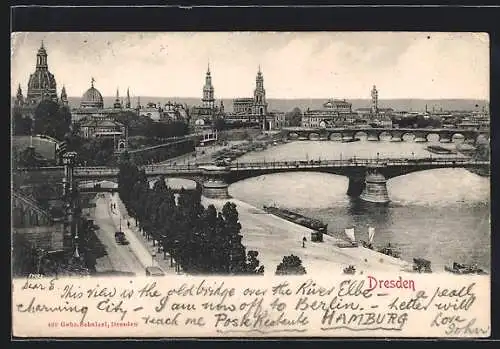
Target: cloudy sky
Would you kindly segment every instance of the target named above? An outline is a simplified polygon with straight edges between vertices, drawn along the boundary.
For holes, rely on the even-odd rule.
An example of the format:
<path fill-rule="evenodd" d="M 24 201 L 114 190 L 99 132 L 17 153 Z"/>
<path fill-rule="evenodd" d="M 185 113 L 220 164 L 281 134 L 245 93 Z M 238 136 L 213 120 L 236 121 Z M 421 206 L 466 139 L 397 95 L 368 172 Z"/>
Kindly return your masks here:
<path fill-rule="evenodd" d="M 350 33 L 346 32 L 254 33 L 243 32 L 227 33 L 61 33 L 16 33 L 12 35 L 11 46 L 12 67 L 11 73 L 12 83 L 11 92 L 15 94 L 19 82 L 25 94 L 29 77 L 35 68 L 37 51 L 42 40 L 48 53 L 49 70 L 55 75 L 59 92 L 64 83 L 69 96 L 81 96 L 90 85 L 91 77 L 96 80 L 95 86 L 106 96 L 114 96 L 118 87 L 124 93 L 128 86 L 132 96 L 200 97 L 208 61 L 212 72 L 216 98 L 251 97 L 255 84 L 255 76 L 260 63 L 264 76 L 264 83 L 268 98 L 368 98 L 372 85 L 376 84 L 381 98 L 466 98 L 489 99 L 489 40 L 487 34 L 461 33 Z"/>

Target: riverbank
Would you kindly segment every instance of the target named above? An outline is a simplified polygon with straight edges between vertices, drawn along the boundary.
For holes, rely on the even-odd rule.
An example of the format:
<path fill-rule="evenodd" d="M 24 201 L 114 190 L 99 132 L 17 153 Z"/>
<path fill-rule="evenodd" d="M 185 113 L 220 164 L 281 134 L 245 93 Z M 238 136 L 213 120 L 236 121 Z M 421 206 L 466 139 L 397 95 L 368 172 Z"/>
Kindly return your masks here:
<path fill-rule="evenodd" d="M 347 265 L 354 265 L 358 274 L 366 274 L 370 272 L 379 271 L 398 273 L 409 267 L 408 263 L 402 260 L 390 257 L 369 249 L 361 247 L 351 248 L 340 248 L 335 245 L 343 240 L 324 234 L 324 242 L 318 243 L 310 240 L 312 230 L 267 213 L 263 210 L 237 199 L 210 199 L 203 197 L 202 203 L 205 207 L 212 204 L 220 211 L 227 201 L 235 202 L 239 215 L 239 219 L 242 226 L 241 233 L 243 237 L 242 242 L 248 251 L 255 250 L 259 252 L 258 260 L 265 268 L 265 275 L 274 274 L 277 266 L 286 255 L 294 254 L 300 258 L 308 274 L 323 273 L 326 269 L 335 274 L 340 274 Z M 307 240 L 305 247 L 302 247 L 302 240 L 305 236 Z"/>

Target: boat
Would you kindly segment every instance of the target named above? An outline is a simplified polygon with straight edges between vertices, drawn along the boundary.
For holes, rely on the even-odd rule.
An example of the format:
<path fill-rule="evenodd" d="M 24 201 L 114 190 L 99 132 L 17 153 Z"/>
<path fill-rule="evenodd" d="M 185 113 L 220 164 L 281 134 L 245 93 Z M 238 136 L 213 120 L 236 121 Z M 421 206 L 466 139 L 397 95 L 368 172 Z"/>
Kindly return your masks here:
<path fill-rule="evenodd" d="M 360 243 L 361 241 L 363 247 L 370 249 L 373 249 L 373 241 L 375 233 L 375 228 L 371 227 L 369 227 L 368 230 L 368 242 L 363 240 L 360 240 Z"/>
<path fill-rule="evenodd" d="M 452 154 L 456 154 L 456 151 L 454 150 L 445 148 L 440 146 L 435 145 L 431 145 L 426 147 L 426 149 L 430 152 L 437 154 L 446 154 L 444 155 Z"/>
<path fill-rule="evenodd" d="M 469 265 L 471 264 L 463 264 L 455 262 L 454 261 L 452 266 L 445 266 L 444 269 L 449 272 L 456 274 L 475 274 L 482 275 L 487 273 L 482 269 L 481 269 L 475 264 Z"/>
<path fill-rule="evenodd" d="M 355 228 L 351 227 L 349 228 L 345 228 L 344 232 L 348 239 L 348 241 L 338 243 L 337 246 L 341 248 L 347 248 L 358 247 L 358 243 L 355 238 L 354 229 Z"/>
<path fill-rule="evenodd" d="M 264 204 L 263 208 L 265 212 L 269 213 L 293 223 L 298 224 L 314 231 L 311 234 L 311 241 L 316 242 L 323 242 L 323 234 L 327 234 L 327 227 L 328 225 L 317 219 L 311 218 L 292 211 L 274 206 L 265 206 Z"/>
<path fill-rule="evenodd" d="M 431 264 L 432 263 L 428 260 L 421 258 L 413 258 L 413 263 L 414 261 L 413 267 L 413 271 L 421 273 L 421 272 L 428 273 L 432 273 Z"/>
<path fill-rule="evenodd" d="M 342 139 L 342 143 L 347 143 L 356 142 L 362 140 L 359 138 L 349 138 L 347 139 Z"/>
<path fill-rule="evenodd" d="M 355 274 L 356 270 L 355 266 L 353 265 L 349 265 L 349 266 L 343 269 L 343 273 L 345 274 L 349 274 L 350 275 Z"/>
<path fill-rule="evenodd" d="M 400 258 L 401 252 L 397 250 L 389 243 L 386 246 L 378 250 L 378 252 L 392 257 L 395 258 Z"/>

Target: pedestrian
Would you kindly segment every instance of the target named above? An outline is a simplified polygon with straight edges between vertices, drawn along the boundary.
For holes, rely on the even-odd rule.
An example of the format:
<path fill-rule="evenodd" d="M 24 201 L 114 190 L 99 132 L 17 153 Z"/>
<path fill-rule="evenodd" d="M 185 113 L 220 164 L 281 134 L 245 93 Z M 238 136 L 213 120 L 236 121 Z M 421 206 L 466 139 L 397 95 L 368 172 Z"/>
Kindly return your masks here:
<path fill-rule="evenodd" d="M 303 237 L 302 242 L 302 247 L 305 248 L 305 242 L 307 241 L 306 237 Z"/>
<path fill-rule="evenodd" d="M 127 226 L 130 230 L 130 223 L 131 222 L 127 221 Z"/>

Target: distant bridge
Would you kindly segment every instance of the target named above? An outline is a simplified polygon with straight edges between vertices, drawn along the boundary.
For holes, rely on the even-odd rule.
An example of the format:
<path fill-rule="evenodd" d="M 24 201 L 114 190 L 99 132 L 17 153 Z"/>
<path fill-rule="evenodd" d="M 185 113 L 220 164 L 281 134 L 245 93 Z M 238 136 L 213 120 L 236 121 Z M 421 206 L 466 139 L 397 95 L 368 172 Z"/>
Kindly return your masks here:
<path fill-rule="evenodd" d="M 347 176 L 349 179 L 348 196 L 359 196 L 366 201 L 377 202 L 389 202 L 386 185 L 387 179 L 417 171 L 444 168 L 468 168 L 489 170 L 490 162 L 457 157 L 433 158 L 405 158 L 401 159 L 381 158 L 358 158 L 354 157 L 349 159 L 314 161 L 292 161 L 243 163 L 235 162 L 223 167 L 210 164 L 184 165 L 175 165 L 161 164 L 141 166 L 149 178 L 157 178 L 163 176 L 170 178 L 183 178 L 193 180 L 203 186 L 204 194 L 209 197 L 228 197 L 228 185 L 244 179 L 268 174 L 298 171 L 321 172 Z M 75 167 L 73 172 L 74 180 L 79 181 L 116 180 L 119 172 L 118 168 L 104 167 Z M 64 174 L 63 167 L 50 167 L 52 168 L 21 169 L 17 171 L 29 175 L 33 175 L 38 171 L 46 175 L 40 179 L 45 182 L 50 172 L 61 180 Z"/>
<path fill-rule="evenodd" d="M 404 141 L 404 135 L 414 135 L 414 142 L 427 142 L 429 135 L 434 134 L 438 135 L 440 143 L 448 143 L 452 142 L 454 136 L 459 135 L 463 136 L 465 143 L 474 144 L 479 136 L 484 136 L 489 138 L 490 129 L 440 128 L 376 128 L 368 127 L 332 128 L 311 128 L 293 127 L 283 128 L 280 133 L 288 139 L 309 140 L 334 140 L 351 141 L 361 134 L 366 135 L 368 141 L 379 141 L 381 136 L 385 134 L 391 137 L 391 141 L 396 142 Z"/>

